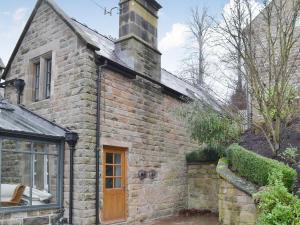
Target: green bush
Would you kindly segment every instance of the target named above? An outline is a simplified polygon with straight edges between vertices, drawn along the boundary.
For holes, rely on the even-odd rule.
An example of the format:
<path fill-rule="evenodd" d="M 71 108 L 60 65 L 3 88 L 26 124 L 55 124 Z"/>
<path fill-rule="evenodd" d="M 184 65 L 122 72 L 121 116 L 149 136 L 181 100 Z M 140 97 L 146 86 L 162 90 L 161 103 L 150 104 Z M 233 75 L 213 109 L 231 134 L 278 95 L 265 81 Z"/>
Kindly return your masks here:
<path fill-rule="evenodd" d="M 186 157 L 186 159 L 188 163 L 207 162 L 214 162 L 218 161 L 218 159 L 225 156 L 225 148 L 220 146 L 208 146 L 206 147 L 192 152 L 187 154 Z"/>
<path fill-rule="evenodd" d="M 300 201 L 297 197 L 290 193 L 289 193 L 287 189 L 282 181 L 283 180 L 283 176 L 281 172 L 275 171 L 270 175 L 268 183 L 269 183 L 265 190 L 262 192 L 257 193 L 254 197 L 259 202 L 258 206 L 259 210 L 259 225 L 300 225 Z"/>
<path fill-rule="evenodd" d="M 251 152 L 240 146 L 236 144 L 232 144 L 227 150 L 227 157 L 229 161 L 229 165 L 240 175 L 250 181 L 260 186 L 267 186 L 268 182 L 269 175 L 275 171 L 280 171 L 283 175 L 283 182 L 288 189 L 291 190 L 293 186 L 296 175 L 295 170 L 289 167 L 278 161 L 263 157 L 255 153 Z"/>
<path fill-rule="evenodd" d="M 233 118 L 228 115 L 219 113 L 211 108 L 203 106 L 204 105 L 196 101 L 189 104 L 185 104 L 180 107 L 175 109 L 175 112 L 178 118 L 185 122 L 188 131 L 192 139 L 196 141 L 200 144 L 204 143 L 208 145 L 220 145 L 227 146 L 239 140 L 241 131 L 237 118 Z"/>

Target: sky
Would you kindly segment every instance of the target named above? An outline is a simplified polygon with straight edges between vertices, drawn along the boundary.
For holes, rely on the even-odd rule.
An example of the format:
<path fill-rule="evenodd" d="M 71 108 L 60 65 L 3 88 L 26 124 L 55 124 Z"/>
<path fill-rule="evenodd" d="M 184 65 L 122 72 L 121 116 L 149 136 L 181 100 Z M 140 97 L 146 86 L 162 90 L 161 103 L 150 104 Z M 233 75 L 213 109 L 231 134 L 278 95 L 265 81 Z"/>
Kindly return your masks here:
<path fill-rule="evenodd" d="M 223 11 L 226 4 L 228 4 L 229 0 L 158 0 L 163 7 L 159 13 L 159 24 L 158 31 L 159 49 L 162 53 L 162 66 L 166 69 L 174 73 L 180 69 L 181 61 L 186 53 L 186 47 L 189 40 L 189 34 L 186 23 L 189 21 L 191 8 L 197 6 L 201 8 L 206 7 L 210 16 L 218 19 Z M 104 15 L 104 8 L 110 9 L 118 5 L 119 0 L 56 0 L 57 4 L 71 17 L 75 18 L 81 22 L 86 24 L 90 27 L 106 35 L 110 35 L 116 38 L 118 37 L 118 16 L 115 10 L 112 15 Z M 25 24 L 37 0 L 0 0 L 0 56 L 6 65 L 12 52 Z"/>

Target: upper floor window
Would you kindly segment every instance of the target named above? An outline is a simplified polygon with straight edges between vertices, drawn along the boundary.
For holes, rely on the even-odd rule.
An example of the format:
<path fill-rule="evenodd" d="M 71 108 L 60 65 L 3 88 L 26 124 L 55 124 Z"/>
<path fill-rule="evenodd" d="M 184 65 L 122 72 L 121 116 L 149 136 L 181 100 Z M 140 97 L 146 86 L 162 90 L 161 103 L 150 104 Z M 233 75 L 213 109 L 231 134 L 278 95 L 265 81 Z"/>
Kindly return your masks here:
<path fill-rule="evenodd" d="M 50 98 L 51 86 L 51 81 L 52 65 L 52 59 L 50 58 L 51 59 L 47 59 L 46 62 L 46 85 L 45 90 L 46 88 L 45 96 L 46 98 Z"/>
<path fill-rule="evenodd" d="M 35 72 L 34 77 L 34 101 L 38 101 L 39 99 L 40 82 L 40 62 L 38 62 L 34 64 L 34 74 Z"/>
<path fill-rule="evenodd" d="M 47 54 L 39 57 L 34 60 L 33 67 L 34 78 L 33 87 L 33 101 L 41 101 L 39 100 L 49 99 L 51 95 L 51 88 L 52 68 L 52 59 L 51 54 Z"/>

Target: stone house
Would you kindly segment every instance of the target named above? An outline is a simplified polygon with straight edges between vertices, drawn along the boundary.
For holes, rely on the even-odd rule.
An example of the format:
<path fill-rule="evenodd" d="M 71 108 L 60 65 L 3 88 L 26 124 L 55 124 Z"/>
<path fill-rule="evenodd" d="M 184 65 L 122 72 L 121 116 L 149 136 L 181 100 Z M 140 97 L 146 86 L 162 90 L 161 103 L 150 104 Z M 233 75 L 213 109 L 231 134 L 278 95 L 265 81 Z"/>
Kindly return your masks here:
<path fill-rule="evenodd" d="M 187 207 L 187 183 L 185 153 L 195 149 L 197 145 L 191 141 L 182 123 L 175 118 L 172 109 L 182 105 L 187 98 L 197 98 L 208 104 L 218 107 L 217 103 L 206 92 L 196 89 L 165 70 L 161 68 L 161 54 L 157 48 L 157 34 L 158 12 L 161 7 L 155 0 L 120 0 L 120 17 L 119 40 L 113 40 L 71 18 L 51 0 L 38 0 L 15 48 L 2 76 L 5 81 L 5 97 L 13 104 L 19 104 L 51 122 L 78 133 L 79 139 L 70 146 L 65 146 L 63 161 L 63 168 L 57 172 L 51 170 L 51 156 L 38 157 L 45 147 L 38 145 L 32 148 L 35 156 L 31 159 L 31 174 L 23 173 L 16 183 L 25 182 L 27 176 L 31 198 L 28 202 L 8 207 L 0 206 L 0 224 L 54 224 L 58 221 L 68 224 L 111 224 L 115 223 L 128 224 L 138 224 L 162 217 L 172 215 Z M 13 166 L 26 159 L 16 159 L 9 163 L 5 163 L 6 169 L 1 167 L 1 171 L 14 171 Z M 25 80 L 25 89 L 17 94 L 12 81 Z M 0 172 L 1 187 L 14 181 Z M 53 189 L 60 200 L 49 197 L 48 192 Z M 4 143 L 0 135 L 0 145 L 11 147 L 11 143 Z M 59 178 L 64 182 L 55 182 L 55 177 Z M 14 149 L 26 148 L 19 144 Z M 48 145 L 47 152 L 52 151 Z M 5 156 L 3 151 L 2 164 Z"/>

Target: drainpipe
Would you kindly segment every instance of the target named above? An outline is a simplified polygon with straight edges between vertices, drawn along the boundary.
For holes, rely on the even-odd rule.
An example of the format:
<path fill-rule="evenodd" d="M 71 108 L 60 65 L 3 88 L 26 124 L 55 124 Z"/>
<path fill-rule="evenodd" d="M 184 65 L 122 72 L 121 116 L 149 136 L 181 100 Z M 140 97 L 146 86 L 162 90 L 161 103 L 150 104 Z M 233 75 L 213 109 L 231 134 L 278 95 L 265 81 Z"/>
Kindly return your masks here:
<path fill-rule="evenodd" d="M 96 201 L 95 205 L 96 211 L 96 225 L 100 225 L 100 217 L 99 219 L 100 213 L 100 208 L 99 204 L 100 200 L 99 192 L 100 188 L 100 181 L 99 183 L 100 175 L 100 137 L 101 133 L 100 130 L 100 126 L 101 98 L 101 84 L 102 78 L 103 68 L 107 66 L 107 61 L 105 61 L 104 64 L 100 65 L 96 62 L 97 66 L 98 64 L 97 71 L 97 96 L 96 105 L 97 103 L 96 109 L 97 107 L 96 114 L 96 144 L 95 148 L 96 166 Z"/>
<path fill-rule="evenodd" d="M 76 149 L 76 145 L 79 138 L 77 133 L 73 132 L 67 132 L 65 138 L 70 150 L 70 175 L 69 194 L 69 224 L 72 225 L 73 223 L 73 180 L 74 174 L 73 170 L 74 158 L 74 152 Z"/>

